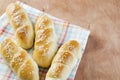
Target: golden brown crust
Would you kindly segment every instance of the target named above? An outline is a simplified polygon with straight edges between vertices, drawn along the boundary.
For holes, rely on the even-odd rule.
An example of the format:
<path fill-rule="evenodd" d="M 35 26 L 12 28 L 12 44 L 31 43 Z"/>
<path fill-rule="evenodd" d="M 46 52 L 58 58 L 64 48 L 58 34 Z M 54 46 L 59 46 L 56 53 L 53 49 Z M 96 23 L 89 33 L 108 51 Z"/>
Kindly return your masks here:
<path fill-rule="evenodd" d="M 62 48 L 61 51 L 67 51 L 71 53 L 75 53 L 73 55 L 80 59 L 81 54 L 78 52 L 81 52 L 81 48 L 79 42 L 78 42 L 75 40 L 71 40 L 67 42 L 64 44 L 65 45 L 60 47 Z M 67 47 L 66 48 L 66 46 L 67 46 Z"/>
<path fill-rule="evenodd" d="M 80 46 L 78 42 L 74 40 L 71 40 L 71 41 L 63 45 L 65 46 L 62 46 L 62 49 L 66 51 L 74 52 L 75 50 L 78 51 Z M 67 47 L 66 48 L 66 46 L 67 46 Z"/>
<path fill-rule="evenodd" d="M 8 64 L 14 72 L 18 75 L 20 79 L 25 80 L 39 80 L 39 72 L 37 64 L 33 61 L 33 60 L 27 53 L 27 52 L 20 47 L 15 44 L 14 41 L 9 38 L 7 38 L 1 43 L 0 48 L 0 50 L 2 55 L 4 59 L 4 60 L 8 62 Z"/>
<path fill-rule="evenodd" d="M 18 4 L 14 3 L 10 3 L 12 4 L 9 4 L 6 10 L 6 12 L 10 18 L 14 13 L 15 13 L 21 9 L 21 8 Z"/>
<path fill-rule="evenodd" d="M 5 58 L 8 63 L 10 63 L 10 62 L 15 54 L 17 53 L 18 49 L 16 45 L 11 41 L 12 40 L 8 38 L 1 43 L 1 53 L 4 58 Z"/>
<path fill-rule="evenodd" d="M 56 56 L 54 60 L 53 59 L 53 63 L 60 63 L 71 66 L 72 64 L 69 63 L 73 62 L 75 57 L 74 57 L 72 53 L 66 52 L 62 52 L 57 54 L 56 55 Z"/>
<path fill-rule="evenodd" d="M 70 69 L 68 65 L 65 65 L 61 63 L 55 63 L 50 66 L 53 67 L 49 69 L 49 74 L 48 72 L 47 77 L 54 78 L 52 79 L 56 78 L 62 80 L 66 80 L 66 76 L 67 77 L 70 75 L 66 73 L 70 73 Z M 47 79 L 46 78 L 46 80 L 47 80 Z"/>
<path fill-rule="evenodd" d="M 54 31 L 54 28 L 52 20 L 47 16 L 45 15 L 40 15 L 37 20 L 36 24 L 35 25 L 35 32 L 36 36 L 35 41 L 35 45 L 33 57 L 35 61 L 36 61 L 38 65 L 44 68 L 48 68 L 49 67 L 54 56 L 57 49 L 57 46 L 56 35 Z"/>
<path fill-rule="evenodd" d="M 41 15 L 39 16 L 35 25 L 36 26 L 35 31 L 37 30 L 37 31 L 41 29 L 45 29 L 50 27 L 51 26 L 52 28 L 53 24 L 53 23 L 49 17 L 43 14 L 44 15 Z"/>
<path fill-rule="evenodd" d="M 11 16 L 11 20 L 10 20 L 15 30 L 25 24 L 26 20 L 26 16 L 24 12 L 20 11 L 15 13 L 13 14 L 15 15 Z"/>
<path fill-rule="evenodd" d="M 59 78 L 62 71 L 63 71 L 64 65 L 63 64 L 60 64 L 53 66 L 52 70 L 53 69 L 52 71 L 51 69 L 51 72 L 49 76 L 52 77 L 58 77 Z"/>
<path fill-rule="evenodd" d="M 20 78 L 24 80 L 34 80 L 34 76 L 32 75 L 34 75 L 33 71 L 34 73 L 34 66 L 33 68 L 34 64 L 33 66 L 31 60 L 29 60 L 25 62 L 21 67 L 19 73 L 18 73 Z"/>
<path fill-rule="evenodd" d="M 45 29 L 41 29 L 40 31 L 36 32 L 36 36 L 35 40 L 36 42 L 35 43 L 36 47 L 38 44 L 38 46 L 44 44 L 44 43 L 48 43 L 50 39 L 51 37 L 52 39 L 53 33 L 53 29 L 52 28 L 49 28 Z"/>
<path fill-rule="evenodd" d="M 23 42 L 20 44 L 28 44 L 29 35 L 30 31 L 29 30 L 29 26 L 28 25 L 24 25 L 24 26 L 20 28 L 16 31 L 16 35 L 19 40 Z"/>
<path fill-rule="evenodd" d="M 18 69 L 19 69 L 26 59 L 28 55 L 27 55 L 25 51 L 21 50 L 23 51 L 20 51 L 20 53 L 16 54 L 12 60 L 10 64 L 10 65 L 13 69 L 15 73 L 16 72 L 17 74 Z"/>
<path fill-rule="evenodd" d="M 70 74 L 70 73 L 76 64 L 77 63 L 78 55 L 79 54 L 81 54 L 81 52 L 79 52 L 80 46 L 78 42 L 74 40 L 71 40 L 67 42 L 62 45 L 55 56 L 53 60 L 50 68 L 47 73 L 46 78 L 45 80 L 67 80 L 67 79 Z"/>
<path fill-rule="evenodd" d="M 32 47 L 34 39 L 34 33 L 32 24 L 28 17 L 27 13 L 25 11 L 19 4 L 15 3 L 11 3 L 11 5 L 10 3 L 6 9 L 6 13 L 9 19 L 10 23 L 14 29 L 16 38 L 17 41 L 20 46 L 25 49 L 28 49 Z"/>
<path fill-rule="evenodd" d="M 40 67 L 48 68 L 51 63 L 53 57 L 54 57 L 55 52 L 54 48 L 55 50 L 57 46 L 56 45 L 55 46 L 53 42 L 49 42 L 49 43 L 41 45 L 42 46 L 36 46 L 35 51 L 34 49 L 34 54 L 33 55 L 34 59 L 38 65 L 42 66 Z M 53 50 L 52 51 L 52 49 L 53 49 Z"/>

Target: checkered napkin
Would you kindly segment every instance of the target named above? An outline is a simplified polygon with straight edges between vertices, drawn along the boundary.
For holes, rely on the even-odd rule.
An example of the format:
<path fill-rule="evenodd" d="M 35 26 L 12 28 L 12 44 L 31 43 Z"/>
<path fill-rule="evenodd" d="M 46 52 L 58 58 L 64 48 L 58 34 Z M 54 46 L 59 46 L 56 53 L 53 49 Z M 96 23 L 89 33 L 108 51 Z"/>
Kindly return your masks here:
<path fill-rule="evenodd" d="M 46 13 L 43 14 L 45 14 L 49 16 L 54 22 L 55 31 L 58 37 L 58 42 L 57 42 L 59 46 L 63 44 L 65 42 L 72 39 L 77 40 L 81 45 L 82 55 L 84 52 L 85 48 L 88 38 L 90 32 L 88 30 L 84 29 L 79 26 L 78 26 L 71 24 L 70 23 L 57 18 Z M 0 17 L 0 43 L 7 37 L 12 37 L 10 38 L 15 39 L 14 32 L 13 28 L 11 26 L 5 13 Z M 0 80 L 19 80 L 16 76 L 16 74 L 14 74 L 6 63 L 2 58 L 0 54 Z M 42 14 L 43 12 L 29 6 L 23 3 L 19 2 L 17 3 L 19 4 L 25 9 L 28 14 L 30 18 L 33 23 L 34 24 L 39 14 Z M 79 64 L 80 62 L 80 61 L 79 59 L 76 65 L 69 76 L 67 80 L 74 80 L 75 75 Z M 45 74 L 46 76 L 47 69 L 45 69 L 39 68 L 39 69 L 41 80 L 44 80 L 45 78 Z M 31 54 L 33 53 L 33 49 L 31 49 L 27 51 L 29 52 L 27 53 Z"/>

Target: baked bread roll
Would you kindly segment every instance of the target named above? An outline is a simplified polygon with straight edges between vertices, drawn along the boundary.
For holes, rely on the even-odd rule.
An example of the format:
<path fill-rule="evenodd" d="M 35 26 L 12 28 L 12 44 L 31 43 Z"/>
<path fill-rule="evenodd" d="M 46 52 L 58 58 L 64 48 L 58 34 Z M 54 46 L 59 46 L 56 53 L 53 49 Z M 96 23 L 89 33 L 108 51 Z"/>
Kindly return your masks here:
<path fill-rule="evenodd" d="M 35 39 L 35 43 L 33 57 L 36 62 L 40 67 L 47 68 L 49 67 L 54 56 L 56 52 L 57 48 L 57 42 L 56 35 L 54 30 L 54 26 L 52 20 L 47 16 L 43 14 L 44 15 L 41 15 L 39 16 L 35 25 L 35 35 L 36 35 Z"/>
<path fill-rule="evenodd" d="M 61 47 L 58 51 L 53 60 L 51 66 L 46 75 L 46 79 L 44 80 L 67 80 L 67 79 L 70 74 L 72 70 L 75 66 L 77 62 L 78 58 L 79 59 L 78 55 L 79 57 L 81 53 L 80 50 L 80 46 L 78 42 L 74 40 L 69 40 L 71 41 L 67 42 L 61 46 Z"/>
<path fill-rule="evenodd" d="M 18 77 L 22 80 L 39 80 L 39 72 L 38 67 L 34 60 L 31 58 L 29 54 L 27 54 L 27 52 L 20 47 L 16 45 L 17 44 L 13 42 L 10 38 L 6 38 L 0 45 L 0 52 L 2 56 L 7 63 L 13 71 L 14 72 L 16 73 Z"/>
<path fill-rule="evenodd" d="M 10 23 L 14 29 L 16 38 L 18 43 L 22 48 L 27 49 L 31 48 L 33 44 L 34 38 L 34 33 L 32 24 L 29 19 L 27 14 L 24 10 L 19 4 L 15 3 L 10 3 L 12 4 L 9 4 L 6 10 L 6 13 L 10 21 Z"/>

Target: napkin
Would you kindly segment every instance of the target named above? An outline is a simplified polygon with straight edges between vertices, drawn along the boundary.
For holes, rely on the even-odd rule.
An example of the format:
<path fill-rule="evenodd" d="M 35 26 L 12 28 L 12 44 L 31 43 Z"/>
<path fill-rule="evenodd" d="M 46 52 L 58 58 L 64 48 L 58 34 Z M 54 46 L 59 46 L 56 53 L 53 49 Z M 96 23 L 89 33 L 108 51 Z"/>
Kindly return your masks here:
<path fill-rule="evenodd" d="M 80 55 L 83 55 L 85 49 L 89 34 L 90 34 L 90 31 L 79 26 L 74 25 L 68 22 L 61 19 L 59 19 L 49 14 L 45 13 L 44 14 L 48 15 L 52 20 L 53 20 L 54 24 L 55 31 L 57 35 L 58 39 L 59 40 L 57 42 L 60 47 L 63 43 L 72 39 L 76 40 L 81 44 L 81 48 L 82 54 Z M 0 44 L 6 37 L 10 37 L 15 40 L 14 30 L 13 29 L 9 22 L 9 21 L 5 13 L 0 17 Z M 17 76 L 15 75 L 17 74 L 14 74 L 6 63 L 1 56 L 0 54 L 0 80 L 19 80 Z M 16 2 L 19 4 L 25 9 L 28 14 L 29 17 L 33 24 L 35 23 L 37 17 L 41 14 L 42 14 L 44 13 L 43 12 L 28 5 L 21 2 Z M 79 59 L 76 65 L 69 76 L 67 80 L 74 80 L 76 73 L 77 70 L 80 63 L 80 60 L 82 59 Z M 47 69 L 39 68 L 40 75 L 40 79 L 43 80 L 45 80 L 46 72 L 49 70 Z M 28 50 L 28 53 L 31 54 L 33 53 L 33 48 Z"/>

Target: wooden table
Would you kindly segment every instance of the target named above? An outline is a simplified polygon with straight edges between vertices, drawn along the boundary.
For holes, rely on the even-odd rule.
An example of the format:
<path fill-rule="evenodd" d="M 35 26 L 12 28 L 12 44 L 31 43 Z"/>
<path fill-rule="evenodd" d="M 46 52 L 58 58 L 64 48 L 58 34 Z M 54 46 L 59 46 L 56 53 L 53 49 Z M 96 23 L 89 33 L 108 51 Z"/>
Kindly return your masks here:
<path fill-rule="evenodd" d="M 91 32 L 87 45 L 85 52 L 81 61 L 75 80 L 120 80 L 120 0 L 50 0 L 50 4 L 48 9 L 46 10 L 45 8 L 45 11 L 59 18 L 66 20 L 70 22 L 81 26 L 90 30 Z M 45 7 L 45 3 L 41 0 L 20 0 L 32 6 L 41 10 Z M 9 5 L 7 4 L 16 0 L 0 0 L 0 15 L 5 11 L 6 5 Z"/>

